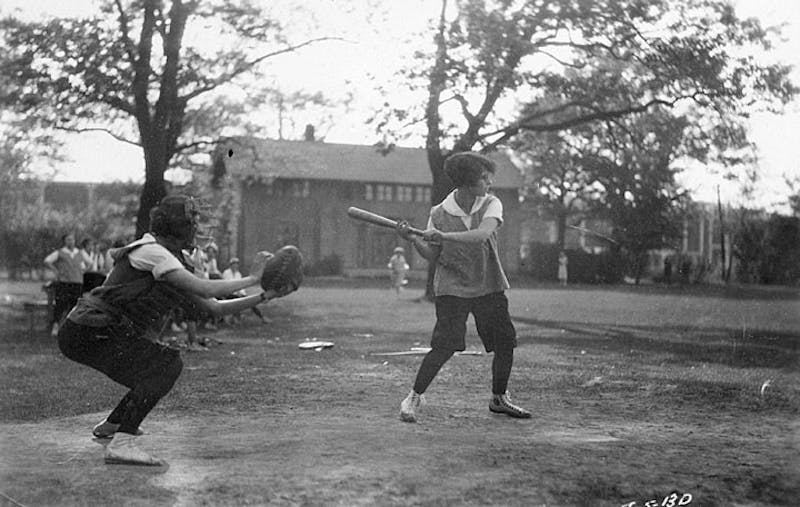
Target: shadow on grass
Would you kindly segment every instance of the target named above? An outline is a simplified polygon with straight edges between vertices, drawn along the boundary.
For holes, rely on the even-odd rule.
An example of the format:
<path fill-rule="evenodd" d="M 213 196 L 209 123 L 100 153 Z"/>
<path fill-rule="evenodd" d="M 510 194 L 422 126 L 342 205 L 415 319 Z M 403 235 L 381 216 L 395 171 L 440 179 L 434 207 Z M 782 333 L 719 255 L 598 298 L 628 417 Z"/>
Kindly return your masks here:
<path fill-rule="evenodd" d="M 713 363 L 742 368 L 755 368 L 764 367 L 800 371 L 800 332 L 794 333 L 750 329 L 745 332 L 724 328 L 702 328 L 682 326 L 645 326 L 590 324 L 574 322 L 539 320 L 514 316 L 514 320 L 535 326 L 560 331 L 560 335 L 546 334 L 538 337 L 534 331 L 534 340 L 539 343 L 545 343 L 560 347 L 568 347 L 580 350 L 628 354 L 633 353 L 664 353 L 672 355 L 677 363 Z"/>
<path fill-rule="evenodd" d="M 633 285 L 627 284 L 572 284 L 566 287 L 556 283 L 540 282 L 522 279 L 516 279 L 511 282 L 514 288 L 535 290 L 588 291 L 652 295 L 672 295 L 692 297 L 708 297 L 724 299 L 777 301 L 782 300 L 790 301 L 795 300 L 800 302 L 800 287 L 757 285 L 742 285 L 674 284 L 670 285 L 654 284 Z"/>

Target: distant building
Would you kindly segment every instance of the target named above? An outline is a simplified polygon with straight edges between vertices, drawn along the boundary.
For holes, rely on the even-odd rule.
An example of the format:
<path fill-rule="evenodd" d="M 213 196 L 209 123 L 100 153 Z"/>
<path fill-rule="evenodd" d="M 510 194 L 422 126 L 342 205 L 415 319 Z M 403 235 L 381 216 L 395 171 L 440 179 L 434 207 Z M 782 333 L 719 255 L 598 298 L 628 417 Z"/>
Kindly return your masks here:
<path fill-rule="evenodd" d="M 673 248 L 651 251 L 647 271 L 651 275 L 658 275 L 663 273 L 664 260 L 670 257 L 677 277 L 682 266 L 687 265 L 691 271 L 687 275 L 692 280 L 702 278 L 711 281 L 718 281 L 722 279 L 722 242 L 718 209 L 716 204 L 703 202 L 694 202 L 687 211 L 683 223 L 683 231 L 681 239 Z M 725 235 L 726 268 L 731 261 L 732 247 L 729 229 Z M 722 212 L 730 213 L 729 209 Z"/>
<path fill-rule="evenodd" d="M 374 146 L 338 144 L 309 141 L 290 141 L 247 138 L 232 138 L 220 144 L 213 155 L 214 173 L 224 175 L 233 192 L 229 230 L 231 251 L 247 260 L 262 249 L 274 250 L 285 244 L 297 245 L 312 264 L 333 255 L 340 257 L 345 272 L 363 274 L 385 274 L 387 259 L 396 245 L 405 246 L 392 230 L 354 221 L 346 213 L 348 207 L 355 206 L 395 219 L 404 219 L 421 229 L 426 225 L 431 201 L 431 177 L 425 149 L 397 147 L 384 156 Z M 494 154 L 499 167 L 492 190 L 504 201 L 505 222 L 498 235 L 503 264 L 511 274 L 519 268 L 520 223 L 518 191 L 521 181 L 519 170 L 502 154 Z M 407 249 L 407 260 L 419 276 L 426 269 L 427 263 L 411 249 Z"/>

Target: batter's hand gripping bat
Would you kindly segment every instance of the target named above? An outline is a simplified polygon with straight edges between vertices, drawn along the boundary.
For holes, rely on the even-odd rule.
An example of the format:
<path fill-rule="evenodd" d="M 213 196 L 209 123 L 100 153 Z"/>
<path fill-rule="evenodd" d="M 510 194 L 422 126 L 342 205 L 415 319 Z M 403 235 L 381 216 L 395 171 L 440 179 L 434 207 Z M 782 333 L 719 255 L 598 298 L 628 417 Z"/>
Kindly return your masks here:
<path fill-rule="evenodd" d="M 369 223 L 375 225 L 395 229 L 397 226 L 398 222 L 380 215 L 355 207 L 351 207 L 346 211 L 351 218 Z M 423 231 L 413 227 L 409 227 L 408 232 L 415 235 L 423 236 Z"/>

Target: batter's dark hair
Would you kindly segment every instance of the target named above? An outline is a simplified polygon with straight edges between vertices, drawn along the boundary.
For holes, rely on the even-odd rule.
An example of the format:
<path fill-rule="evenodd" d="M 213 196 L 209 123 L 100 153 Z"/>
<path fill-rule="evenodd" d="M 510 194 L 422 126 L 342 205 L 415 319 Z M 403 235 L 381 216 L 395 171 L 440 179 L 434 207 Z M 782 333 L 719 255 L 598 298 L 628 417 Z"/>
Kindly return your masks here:
<path fill-rule="evenodd" d="M 186 195 L 171 195 L 166 197 L 155 207 L 150 210 L 150 232 L 157 236 L 166 236 L 189 242 L 195 233 L 196 218 L 199 212 L 193 198 Z"/>
<path fill-rule="evenodd" d="M 445 174 L 451 179 L 456 187 L 473 185 L 477 184 L 484 170 L 494 174 L 496 170 L 496 164 L 488 158 L 482 155 L 472 152 L 462 152 L 453 154 L 446 159 L 444 165 Z"/>

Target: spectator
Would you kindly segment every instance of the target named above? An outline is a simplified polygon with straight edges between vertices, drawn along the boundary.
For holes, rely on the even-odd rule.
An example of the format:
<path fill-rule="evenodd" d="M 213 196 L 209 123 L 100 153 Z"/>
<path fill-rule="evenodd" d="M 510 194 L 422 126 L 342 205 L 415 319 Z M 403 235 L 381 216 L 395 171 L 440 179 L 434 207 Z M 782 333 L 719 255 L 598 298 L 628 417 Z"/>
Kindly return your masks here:
<path fill-rule="evenodd" d="M 198 330 L 203 319 L 200 311 L 190 310 L 183 310 L 183 314 L 176 318 L 184 318 L 187 341 L 187 350 L 192 351 L 208 351 L 207 340 L 199 338 Z M 190 252 L 184 249 L 182 253 L 187 261 L 187 265 L 192 268 L 195 276 L 204 279 L 209 279 L 205 270 L 205 256 L 201 248 L 195 246 Z"/>
<path fill-rule="evenodd" d="M 692 269 L 692 262 L 691 258 L 687 257 L 682 260 L 680 267 L 680 276 L 681 284 L 688 284 L 690 281 L 690 276 Z"/>
<path fill-rule="evenodd" d="M 74 234 L 68 233 L 62 236 L 62 246 L 47 256 L 44 260 L 44 265 L 55 274 L 54 291 L 54 309 L 51 324 L 51 333 L 54 337 L 58 335 L 59 327 L 63 318 L 76 303 L 82 292 L 83 284 L 83 268 L 85 259 L 81 251 L 76 247 Z"/>
<path fill-rule="evenodd" d="M 113 260 L 110 255 L 110 251 L 109 242 L 106 240 L 101 240 L 97 242 L 96 250 L 98 258 L 97 265 L 97 270 L 104 275 L 108 274 L 113 266 Z"/>
<path fill-rule="evenodd" d="M 105 259 L 100 253 L 96 243 L 92 239 L 87 237 L 81 241 L 80 249 L 84 259 L 83 287 L 82 292 L 89 292 L 96 287 L 100 286 L 105 280 L 105 275 L 102 271 Z"/>
<path fill-rule="evenodd" d="M 239 269 L 240 261 L 236 256 L 230 259 L 229 267 L 225 269 L 221 276 L 225 280 L 237 280 L 243 278 Z M 264 323 L 270 323 L 271 321 L 264 316 L 260 310 L 260 309 L 254 306 L 251 309 L 256 316 Z M 228 299 L 232 299 L 244 297 L 248 294 L 243 289 L 233 293 Z M 240 314 L 235 314 L 230 317 L 235 320 L 239 320 Z"/>
<path fill-rule="evenodd" d="M 404 248 L 399 246 L 395 248 L 387 266 L 390 270 L 391 281 L 392 287 L 396 292 L 398 296 L 401 294 L 404 286 L 408 283 L 406 278 L 408 271 L 410 268 L 404 256 Z"/>
<path fill-rule="evenodd" d="M 664 275 L 664 281 L 666 285 L 671 285 L 672 269 L 672 263 L 671 259 L 668 255 L 664 260 L 664 265 L 663 269 Z"/>
<path fill-rule="evenodd" d="M 561 250 L 558 257 L 558 278 L 559 282 L 562 286 L 566 286 L 568 281 L 568 258 L 565 251 Z"/>
<path fill-rule="evenodd" d="M 218 252 L 218 247 L 213 240 L 204 248 L 204 269 L 208 279 L 222 279 L 222 275 L 219 270 L 217 262 Z"/>

